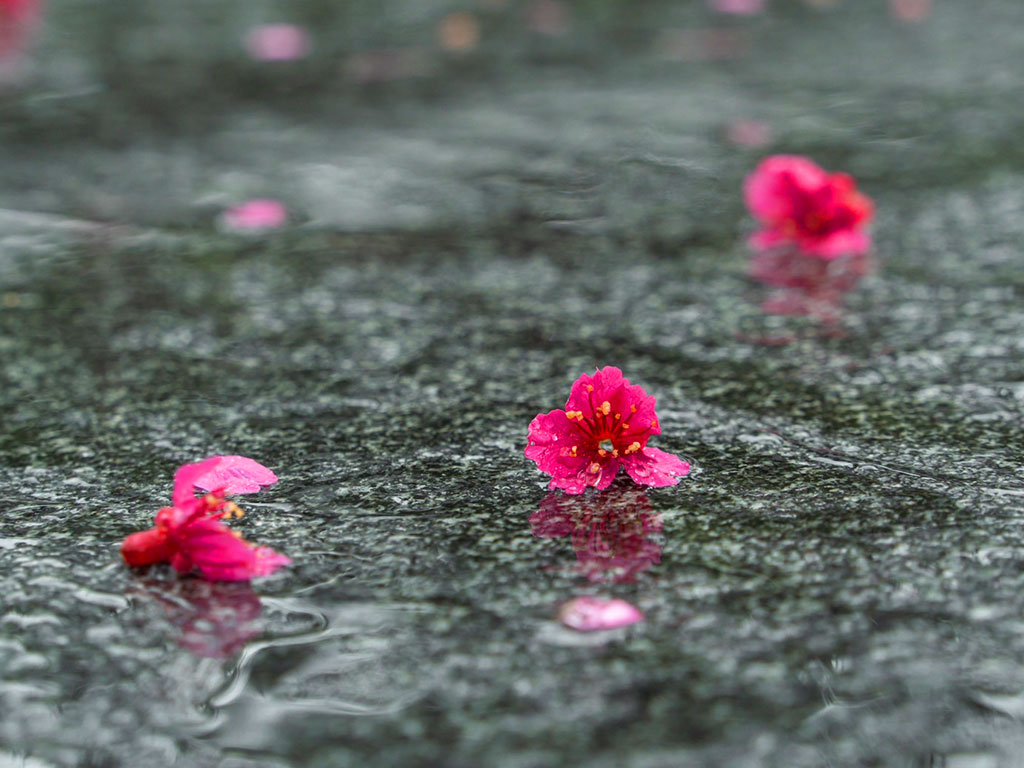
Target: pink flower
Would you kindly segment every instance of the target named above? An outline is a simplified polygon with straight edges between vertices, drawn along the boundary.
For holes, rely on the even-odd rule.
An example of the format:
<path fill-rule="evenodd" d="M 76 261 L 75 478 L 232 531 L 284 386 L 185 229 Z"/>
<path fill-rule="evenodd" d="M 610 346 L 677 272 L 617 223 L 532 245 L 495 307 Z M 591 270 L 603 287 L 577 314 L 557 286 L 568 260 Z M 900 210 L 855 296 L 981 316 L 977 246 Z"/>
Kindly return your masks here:
<path fill-rule="evenodd" d="M 635 488 L 621 488 L 617 486 L 598 496 L 573 497 L 552 493 L 542 500 L 537 510 L 530 518 L 532 533 L 539 538 L 555 538 L 570 537 L 582 573 L 593 582 L 606 577 L 613 582 L 633 582 L 637 574 L 660 561 L 661 544 L 651 538 L 662 531 L 662 516 L 653 512 L 647 495 Z"/>
<path fill-rule="evenodd" d="M 673 455 L 647 446 L 649 438 L 660 433 L 655 407 L 655 398 L 638 385 L 631 385 L 618 368 L 607 366 L 591 376 L 583 375 L 573 384 L 565 409 L 537 415 L 530 424 L 525 456 L 536 462 L 541 471 L 553 476 L 548 488 L 560 488 L 571 494 L 583 493 L 589 485 L 602 490 L 609 486 L 622 466 L 638 484 L 658 487 L 674 485 L 690 471 L 690 465 Z"/>
<path fill-rule="evenodd" d="M 311 49 L 311 43 L 308 33 L 300 27 L 290 24 L 279 23 L 258 26 L 251 29 L 246 36 L 246 47 L 251 58 L 260 61 L 274 62 L 298 60 L 307 57 Z"/>
<path fill-rule="evenodd" d="M 580 631 L 590 631 L 612 629 L 627 626 L 643 620 L 645 616 L 636 607 L 621 599 L 610 599 L 588 596 L 583 596 L 564 603 L 558 610 L 558 618 L 567 627 Z"/>
<path fill-rule="evenodd" d="M 745 181 L 745 193 L 747 207 L 763 227 L 750 239 L 754 249 L 765 250 L 785 246 L 794 246 L 804 253 L 830 260 L 845 254 L 867 253 L 871 244 L 870 236 L 864 231 L 873 216 L 873 205 L 870 199 L 857 191 L 854 179 L 845 173 L 828 173 L 807 158 L 797 156 L 777 155 L 765 159 Z"/>
<path fill-rule="evenodd" d="M 291 563 L 290 559 L 266 547 L 256 546 L 242 539 L 239 534 L 222 523 L 221 518 L 241 517 L 243 513 L 234 503 L 225 500 L 224 495 L 249 492 L 278 481 L 274 473 L 251 459 L 239 456 L 215 456 L 198 463 L 184 465 L 176 471 L 171 506 L 161 509 L 156 516 L 154 528 L 127 536 L 122 545 L 122 554 L 129 567 L 139 567 L 167 561 L 180 573 L 196 571 L 207 580 L 242 581 L 270 574 L 279 567 Z M 195 495 L 195 488 L 211 491 L 199 497 Z"/>

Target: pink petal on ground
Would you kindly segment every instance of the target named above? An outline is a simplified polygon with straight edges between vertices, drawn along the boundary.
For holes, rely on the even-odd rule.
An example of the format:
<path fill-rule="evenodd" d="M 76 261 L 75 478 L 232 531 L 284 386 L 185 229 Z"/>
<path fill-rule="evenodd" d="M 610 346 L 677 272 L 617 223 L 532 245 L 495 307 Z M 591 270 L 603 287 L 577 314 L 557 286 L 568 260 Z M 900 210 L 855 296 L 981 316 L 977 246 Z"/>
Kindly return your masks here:
<path fill-rule="evenodd" d="M 611 599 L 588 596 L 583 596 L 569 601 L 561 605 L 558 611 L 558 618 L 565 626 L 578 631 L 591 631 L 611 629 L 627 626 L 643 620 L 645 616 L 635 607 L 622 599 Z"/>
<path fill-rule="evenodd" d="M 281 202 L 271 199 L 255 199 L 225 210 L 221 217 L 221 224 L 228 230 L 239 232 L 257 232 L 282 227 L 287 221 L 287 210 Z"/>
<path fill-rule="evenodd" d="M 246 48 L 251 58 L 260 61 L 290 61 L 305 58 L 310 53 L 311 43 L 308 33 L 299 26 L 281 23 L 258 26 L 251 29 L 246 36 Z"/>
<path fill-rule="evenodd" d="M 212 457 L 219 460 L 206 469 L 203 473 L 192 479 L 193 486 L 205 491 L 220 490 L 225 496 L 258 492 L 262 487 L 277 483 L 278 479 L 274 472 L 252 459 L 242 456 L 232 455 Z"/>
<path fill-rule="evenodd" d="M 765 4 L 764 0 L 709 0 L 709 5 L 712 9 L 721 13 L 740 15 L 754 15 L 763 11 Z"/>

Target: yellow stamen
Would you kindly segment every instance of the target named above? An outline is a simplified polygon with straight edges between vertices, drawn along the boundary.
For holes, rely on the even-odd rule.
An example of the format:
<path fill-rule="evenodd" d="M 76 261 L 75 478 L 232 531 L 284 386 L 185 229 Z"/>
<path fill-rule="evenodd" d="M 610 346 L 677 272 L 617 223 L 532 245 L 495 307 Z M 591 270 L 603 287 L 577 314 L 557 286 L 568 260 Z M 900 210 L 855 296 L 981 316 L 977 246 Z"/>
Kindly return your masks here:
<path fill-rule="evenodd" d="M 593 386 L 588 384 L 586 387 L 587 391 L 589 392 L 593 392 L 594 387 Z"/>
<path fill-rule="evenodd" d="M 600 472 L 601 466 L 598 462 L 593 462 L 588 468 L 590 473 L 595 474 Z"/>
<path fill-rule="evenodd" d="M 607 456 L 607 451 L 603 449 L 599 449 L 598 452 L 599 456 L 603 458 Z"/>
<path fill-rule="evenodd" d="M 635 413 L 637 412 L 637 408 L 636 405 L 630 405 L 631 413 Z"/>
<path fill-rule="evenodd" d="M 609 414 L 611 410 L 611 406 L 609 401 L 603 401 L 600 406 L 598 410 L 605 415 Z"/>

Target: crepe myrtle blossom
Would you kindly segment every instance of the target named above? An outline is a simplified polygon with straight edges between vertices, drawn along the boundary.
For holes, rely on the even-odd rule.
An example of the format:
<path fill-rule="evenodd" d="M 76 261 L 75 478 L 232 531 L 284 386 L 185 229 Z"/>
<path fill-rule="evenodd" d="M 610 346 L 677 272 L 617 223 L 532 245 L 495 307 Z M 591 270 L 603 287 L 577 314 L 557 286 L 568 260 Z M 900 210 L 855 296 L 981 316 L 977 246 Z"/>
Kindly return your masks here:
<path fill-rule="evenodd" d="M 537 463 L 540 470 L 552 476 L 549 489 L 560 488 L 570 494 L 581 494 L 590 486 L 600 489 L 608 488 L 622 466 L 636 483 L 656 487 L 675 485 L 679 478 L 689 473 L 691 465 L 671 454 L 647 446 L 648 438 L 661 433 L 655 409 L 655 398 L 647 394 L 641 386 L 631 384 L 617 367 L 607 366 L 590 376 L 583 374 L 573 385 L 565 408 L 538 415 L 530 424 L 525 456 Z"/>
<path fill-rule="evenodd" d="M 251 459 L 240 456 L 215 456 L 197 463 L 183 465 L 175 474 L 172 505 L 161 509 L 156 515 L 154 528 L 129 535 L 121 546 L 122 555 L 129 566 L 138 567 L 167 561 L 180 573 L 198 572 L 206 580 L 245 581 L 255 577 L 268 575 L 279 567 L 291 563 L 290 559 L 266 547 L 256 546 L 242 539 L 239 533 L 226 526 L 221 520 L 242 516 L 242 511 L 235 503 L 224 499 L 225 495 L 252 492 L 278 481 L 273 472 Z M 196 488 L 207 492 L 200 496 L 195 495 Z"/>
<path fill-rule="evenodd" d="M 747 207 L 762 227 L 751 237 L 751 246 L 760 251 L 784 247 L 794 247 L 803 253 L 825 259 L 832 259 L 844 255 L 866 253 L 871 247 L 871 238 L 865 230 L 873 215 L 873 202 L 858 191 L 854 179 L 846 173 L 828 173 L 809 159 L 801 156 L 777 155 L 764 159 L 745 181 L 745 195 Z"/>

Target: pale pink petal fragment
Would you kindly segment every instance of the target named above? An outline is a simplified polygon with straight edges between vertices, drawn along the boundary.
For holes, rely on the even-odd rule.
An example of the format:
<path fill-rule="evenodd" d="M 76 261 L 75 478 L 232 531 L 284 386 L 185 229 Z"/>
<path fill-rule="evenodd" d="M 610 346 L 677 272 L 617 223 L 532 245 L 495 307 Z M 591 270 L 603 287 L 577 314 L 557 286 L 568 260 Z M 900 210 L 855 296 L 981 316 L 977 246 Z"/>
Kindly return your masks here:
<path fill-rule="evenodd" d="M 209 466 L 203 473 L 192 479 L 194 486 L 205 491 L 219 491 L 223 495 L 234 495 L 258 492 L 264 486 L 275 484 L 278 480 L 274 472 L 252 459 L 242 456 L 230 455 L 213 457 L 220 460 Z"/>
<path fill-rule="evenodd" d="M 251 29 L 246 36 L 246 48 L 250 56 L 255 60 L 271 62 L 290 61 L 301 59 L 309 55 L 311 48 L 311 43 L 308 33 L 300 27 L 291 24 L 279 23 L 258 26 Z"/>
<path fill-rule="evenodd" d="M 662 487 L 676 485 L 679 479 L 689 474 L 691 468 L 689 463 L 671 454 L 652 447 L 647 447 L 640 452 L 626 459 L 625 464 L 626 470 L 632 479 L 639 484 L 655 487 Z"/>
<path fill-rule="evenodd" d="M 558 610 L 558 618 L 566 627 L 584 632 L 619 628 L 643 621 L 644 615 L 635 607 L 622 599 L 611 599 L 588 596 L 583 596 L 564 603 Z"/>
<path fill-rule="evenodd" d="M 712 9 L 721 13 L 740 15 L 755 15 L 762 12 L 765 6 L 765 0 L 708 0 L 709 4 Z"/>
<path fill-rule="evenodd" d="M 284 225 L 287 221 L 287 210 L 281 202 L 271 199 L 255 199 L 228 209 L 222 214 L 221 221 L 224 228 L 231 231 L 240 232 L 258 232 L 278 228 Z"/>

